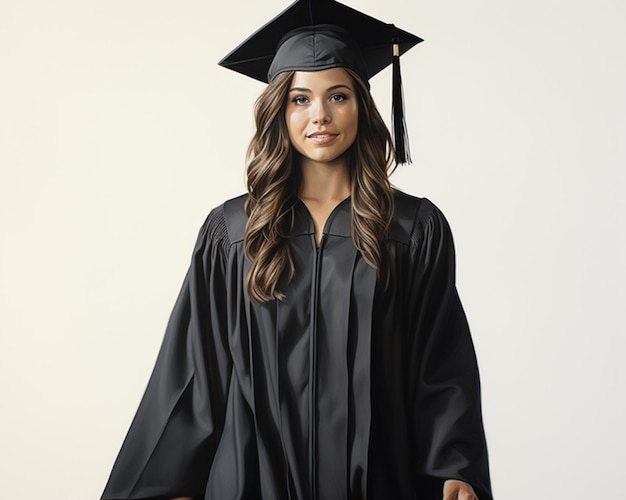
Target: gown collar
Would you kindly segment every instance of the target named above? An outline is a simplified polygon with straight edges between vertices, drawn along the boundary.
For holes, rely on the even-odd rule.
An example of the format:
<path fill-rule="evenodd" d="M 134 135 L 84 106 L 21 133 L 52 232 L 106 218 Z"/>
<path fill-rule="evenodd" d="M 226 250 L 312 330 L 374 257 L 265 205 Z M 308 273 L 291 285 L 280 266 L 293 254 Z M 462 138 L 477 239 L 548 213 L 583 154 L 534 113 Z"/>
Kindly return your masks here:
<path fill-rule="evenodd" d="M 323 230 L 323 234 L 344 237 L 351 237 L 351 197 L 349 196 L 337 205 L 333 210 L 326 221 Z M 314 222 L 310 213 L 303 201 L 298 199 L 294 207 L 294 213 L 292 231 L 292 235 L 308 235 L 315 234 Z"/>

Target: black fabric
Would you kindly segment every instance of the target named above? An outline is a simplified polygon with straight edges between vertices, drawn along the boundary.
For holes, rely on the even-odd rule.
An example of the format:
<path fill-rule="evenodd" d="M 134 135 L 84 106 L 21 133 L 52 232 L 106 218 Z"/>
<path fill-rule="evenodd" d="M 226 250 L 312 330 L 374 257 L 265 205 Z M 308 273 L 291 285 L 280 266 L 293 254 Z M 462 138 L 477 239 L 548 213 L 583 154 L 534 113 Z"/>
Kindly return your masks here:
<path fill-rule="evenodd" d="M 326 25 L 322 24 L 299 28 L 288 33 L 280 43 L 268 72 L 268 81 L 272 80 L 277 74 L 287 71 L 315 71 L 338 67 L 349 68 L 357 72 L 364 82 L 368 82 L 369 75 L 367 66 L 360 49 L 346 30 L 333 25 Z"/>
<path fill-rule="evenodd" d="M 309 55 L 304 59 L 314 62 L 295 64 L 291 58 L 287 64 L 276 63 L 270 73 L 270 66 L 281 43 L 285 42 L 285 35 L 294 30 L 315 25 L 334 25 L 347 31 L 352 41 L 359 47 L 367 68 L 366 81 L 392 63 L 392 45 L 397 43 L 400 56 L 423 40 L 419 37 L 363 13 L 334 0 L 297 0 L 277 16 L 265 24 L 220 61 L 219 65 L 266 83 L 280 71 L 291 69 L 311 71 L 321 69 L 315 59 Z M 348 64 L 343 58 L 333 66 L 324 67 L 353 67 L 354 58 L 350 56 Z"/>
<path fill-rule="evenodd" d="M 102 500 L 186 497 L 215 500 L 232 499 L 398 499 L 440 500 L 443 481 L 451 477 L 471 483 L 481 500 L 491 500 L 486 446 L 482 424 L 478 370 L 467 322 L 455 288 L 454 251 L 451 233 L 443 215 L 430 201 L 395 192 L 395 213 L 386 249 L 387 287 L 355 250 L 350 234 L 350 198 L 341 203 L 328 218 L 320 248 L 316 250 L 313 221 L 303 203 L 296 204 L 290 245 L 298 277 L 285 288 L 285 300 L 251 306 L 244 285 L 248 264 L 243 253 L 244 197 L 231 200 L 211 213 L 200 232 L 191 265 L 173 312 L 151 380 L 115 464 Z"/>

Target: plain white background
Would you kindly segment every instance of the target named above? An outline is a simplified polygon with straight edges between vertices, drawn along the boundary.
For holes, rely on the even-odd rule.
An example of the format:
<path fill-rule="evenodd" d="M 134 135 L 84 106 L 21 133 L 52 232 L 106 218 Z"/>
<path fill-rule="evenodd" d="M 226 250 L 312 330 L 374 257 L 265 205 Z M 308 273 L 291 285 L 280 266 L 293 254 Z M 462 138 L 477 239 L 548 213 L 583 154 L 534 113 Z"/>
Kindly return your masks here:
<path fill-rule="evenodd" d="M 0 7 L 0 445 L 0 498 L 98 499 L 149 376 L 168 317 L 186 269 L 197 231 L 210 208 L 244 191 L 244 155 L 252 130 L 251 106 L 264 86 L 218 67 L 216 62 L 259 26 L 289 4 L 282 0 L 233 2 L 138 0 L 2 0 Z M 459 288 L 472 328 L 483 377 L 484 414 L 490 450 L 494 491 L 499 500 L 626 498 L 623 470 L 626 465 L 626 370 L 624 362 L 625 254 L 626 81 L 625 4 L 620 0 L 449 1 L 445 2 L 349 0 L 350 5 L 420 35 L 427 40 L 403 57 L 402 64 L 414 166 L 401 168 L 391 180 L 403 190 L 433 199 L 449 217 L 457 244 Z M 383 116 L 389 117 L 390 69 L 370 82 Z"/>

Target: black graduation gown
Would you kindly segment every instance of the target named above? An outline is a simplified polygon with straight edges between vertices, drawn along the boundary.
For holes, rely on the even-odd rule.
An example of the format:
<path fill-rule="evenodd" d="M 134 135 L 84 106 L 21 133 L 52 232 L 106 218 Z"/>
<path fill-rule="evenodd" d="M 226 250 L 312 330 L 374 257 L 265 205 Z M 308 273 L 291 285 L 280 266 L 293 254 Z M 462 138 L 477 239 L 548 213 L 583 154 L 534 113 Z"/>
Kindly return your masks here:
<path fill-rule="evenodd" d="M 188 273 L 172 314 L 151 379 L 110 476 L 102 500 L 186 497 L 215 500 L 256 499 L 276 500 L 393 499 L 441 500 L 443 480 L 453 477 L 471 483 L 481 500 L 491 500 L 486 446 L 482 423 L 478 370 L 467 322 L 456 291 L 453 240 L 444 216 L 430 201 L 395 192 L 394 214 L 386 250 L 388 285 L 367 265 L 352 243 L 350 198 L 338 205 L 326 222 L 322 244 L 316 249 L 312 219 L 303 203 L 296 204 L 290 246 L 297 276 L 284 290 L 285 299 L 257 305 L 250 304 L 244 286 L 248 265 L 242 246 L 245 225 L 244 196 L 229 201 L 212 211 L 200 232 Z"/>

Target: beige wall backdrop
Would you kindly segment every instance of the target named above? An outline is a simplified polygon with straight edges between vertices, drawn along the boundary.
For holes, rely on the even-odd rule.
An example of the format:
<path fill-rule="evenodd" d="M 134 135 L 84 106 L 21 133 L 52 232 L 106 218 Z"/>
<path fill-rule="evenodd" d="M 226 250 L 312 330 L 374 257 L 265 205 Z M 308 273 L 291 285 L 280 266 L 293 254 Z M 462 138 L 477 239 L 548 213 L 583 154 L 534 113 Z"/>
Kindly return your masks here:
<path fill-rule="evenodd" d="M 0 494 L 3 499 L 98 499 L 149 376 L 169 314 L 185 272 L 198 228 L 211 208 L 244 190 L 243 161 L 252 129 L 251 108 L 263 86 L 218 67 L 216 62 L 257 27 L 289 4 L 282 0 L 224 2 L 189 0 L 0 0 Z M 403 190 L 430 198 L 446 212 L 455 233 L 458 257 L 458 284 L 473 330 L 483 377 L 484 409 L 496 496 L 506 500 L 626 498 L 623 470 L 626 465 L 625 263 L 626 71 L 626 5 L 622 0 L 432 1 L 345 0 L 350 5 L 423 36 L 427 40 L 404 57 L 402 63 L 414 165 L 394 173 L 393 182 Z M 371 81 L 383 116 L 389 116 L 389 69 Z"/>

